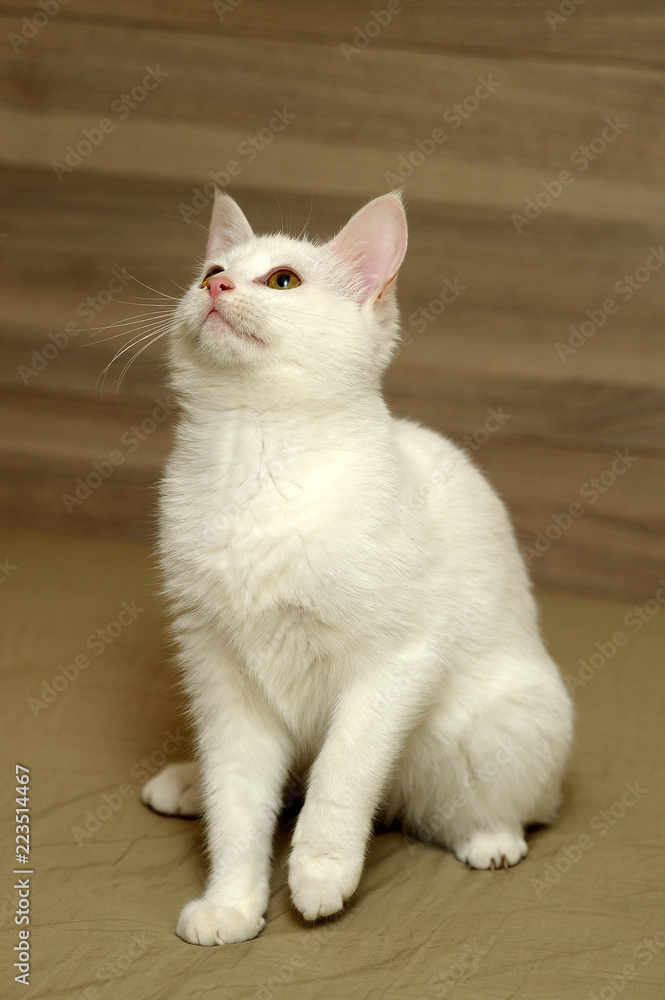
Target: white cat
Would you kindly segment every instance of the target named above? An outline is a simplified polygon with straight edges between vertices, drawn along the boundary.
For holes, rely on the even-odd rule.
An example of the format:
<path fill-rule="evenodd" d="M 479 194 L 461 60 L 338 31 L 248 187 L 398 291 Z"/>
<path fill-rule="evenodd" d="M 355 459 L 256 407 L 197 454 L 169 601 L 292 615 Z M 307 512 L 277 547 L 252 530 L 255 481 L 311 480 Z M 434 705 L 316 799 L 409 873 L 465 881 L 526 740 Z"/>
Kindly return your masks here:
<path fill-rule="evenodd" d="M 560 800 L 560 783 L 571 739 L 573 710 L 557 669 L 541 642 L 529 581 L 503 504 L 464 452 L 431 430 L 389 414 L 379 383 L 399 340 L 394 281 L 406 250 L 408 226 L 399 196 L 390 193 L 369 203 L 327 244 L 277 235 L 255 237 L 239 206 L 225 194 L 216 198 L 204 268 L 177 308 L 169 347 L 172 379 L 184 409 L 162 485 L 160 551 L 181 668 L 197 733 L 199 764 L 172 764 L 145 786 L 142 799 L 159 812 L 206 816 L 211 871 L 203 897 L 184 906 L 176 931 L 186 941 L 208 946 L 247 940 L 261 932 L 269 897 L 271 840 L 289 772 L 309 769 L 305 799 L 294 833 L 288 881 L 295 907 L 309 921 L 338 912 L 357 888 L 374 817 L 399 818 L 406 829 L 449 848 L 475 869 L 513 865 L 526 855 L 524 825 L 552 820 Z"/>

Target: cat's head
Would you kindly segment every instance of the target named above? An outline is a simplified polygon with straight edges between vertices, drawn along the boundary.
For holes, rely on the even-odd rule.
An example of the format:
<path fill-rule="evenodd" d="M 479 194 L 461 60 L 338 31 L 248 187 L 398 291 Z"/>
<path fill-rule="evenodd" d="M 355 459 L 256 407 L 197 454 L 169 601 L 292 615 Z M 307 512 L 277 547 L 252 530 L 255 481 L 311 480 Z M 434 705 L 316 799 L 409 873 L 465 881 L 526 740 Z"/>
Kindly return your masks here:
<path fill-rule="evenodd" d="M 170 352 L 175 384 L 188 395 L 233 389 L 246 397 L 253 390 L 293 393 L 295 397 L 362 391 L 377 384 L 399 341 L 398 316 L 394 283 L 407 246 L 407 223 L 399 194 L 391 193 L 369 202 L 329 242 L 317 243 L 280 234 L 256 236 L 235 200 L 220 193 L 215 200 L 205 260 L 199 274 L 176 308 Z"/>

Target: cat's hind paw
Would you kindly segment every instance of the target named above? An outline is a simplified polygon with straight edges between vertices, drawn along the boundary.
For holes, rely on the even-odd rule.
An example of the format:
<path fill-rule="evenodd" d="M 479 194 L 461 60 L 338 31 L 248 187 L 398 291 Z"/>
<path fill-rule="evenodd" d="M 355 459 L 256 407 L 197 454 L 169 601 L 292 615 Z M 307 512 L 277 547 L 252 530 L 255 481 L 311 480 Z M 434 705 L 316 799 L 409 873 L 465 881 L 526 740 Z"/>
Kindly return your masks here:
<path fill-rule="evenodd" d="M 189 902 L 181 912 L 175 934 L 188 943 L 203 946 L 213 946 L 237 943 L 253 939 L 260 933 L 266 923 L 264 917 L 239 906 L 225 906 L 208 899 L 203 898 Z"/>
<path fill-rule="evenodd" d="M 195 817 L 201 815 L 202 808 L 199 786 L 199 777 L 197 765 L 193 762 L 183 762 L 168 765 L 144 785 L 141 791 L 141 800 L 154 811 L 167 815 L 186 817 Z"/>
<path fill-rule="evenodd" d="M 528 847 L 523 837 L 505 829 L 494 831 L 477 831 L 467 839 L 459 841 L 453 845 L 453 851 L 458 859 L 476 869 L 489 869 L 494 870 L 516 865 L 528 853 Z"/>

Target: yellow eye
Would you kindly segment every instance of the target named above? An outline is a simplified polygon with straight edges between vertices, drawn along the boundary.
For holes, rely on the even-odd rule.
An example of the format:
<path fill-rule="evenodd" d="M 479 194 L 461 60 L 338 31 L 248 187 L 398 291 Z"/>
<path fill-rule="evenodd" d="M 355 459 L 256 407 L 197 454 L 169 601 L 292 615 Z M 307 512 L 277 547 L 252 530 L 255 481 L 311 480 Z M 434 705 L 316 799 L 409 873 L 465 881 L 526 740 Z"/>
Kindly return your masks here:
<path fill-rule="evenodd" d="M 282 290 L 286 290 L 295 288 L 299 286 L 301 282 L 297 275 L 291 270 L 287 268 L 281 268 L 272 273 L 267 279 L 267 283 L 270 288 Z"/>
<path fill-rule="evenodd" d="M 209 281 L 212 276 L 216 274 L 224 271 L 224 268 L 218 266 L 214 266 L 208 270 L 202 283 L 200 287 L 203 288 L 207 287 Z"/>

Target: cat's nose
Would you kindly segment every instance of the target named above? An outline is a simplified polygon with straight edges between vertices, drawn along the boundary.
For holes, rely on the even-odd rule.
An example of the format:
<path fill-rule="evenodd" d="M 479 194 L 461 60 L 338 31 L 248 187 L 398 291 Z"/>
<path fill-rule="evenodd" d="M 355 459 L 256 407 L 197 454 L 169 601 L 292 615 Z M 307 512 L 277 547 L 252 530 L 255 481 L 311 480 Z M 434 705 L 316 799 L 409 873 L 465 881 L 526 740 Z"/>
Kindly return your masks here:
<path fill-rule="evenodd" d="M 235 288 L 234 282 L 226 272 L 215 274 L 208 279 L 207 283 L 207 287 L 212 299 L 214 300 L 220 292 L 230 290 Z"/>

